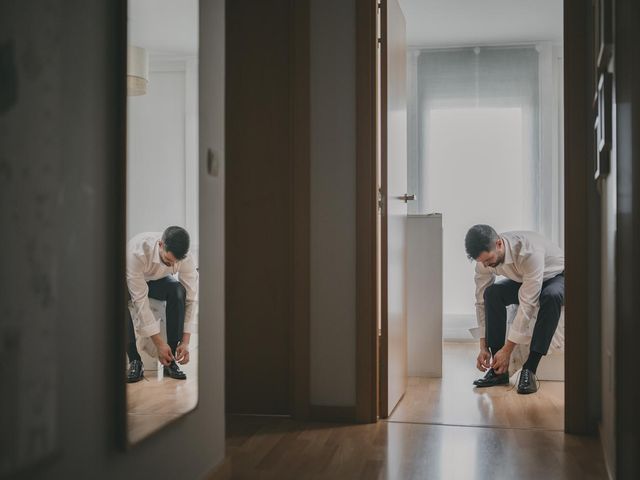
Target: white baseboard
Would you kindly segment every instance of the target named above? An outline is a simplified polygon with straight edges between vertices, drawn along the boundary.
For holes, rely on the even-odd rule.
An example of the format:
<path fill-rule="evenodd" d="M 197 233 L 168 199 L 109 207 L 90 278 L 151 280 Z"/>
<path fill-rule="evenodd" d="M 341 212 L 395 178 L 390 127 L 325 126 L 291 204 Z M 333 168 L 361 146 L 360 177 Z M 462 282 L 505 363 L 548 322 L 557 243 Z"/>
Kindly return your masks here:
<path fill-rule="evenodd" d="M 443 316 L 443 341 L 468 342 L 476 342 L 468 330 L 477 326 L 475 313 L 469 314 L 449 314 L 445 313 Z"/>

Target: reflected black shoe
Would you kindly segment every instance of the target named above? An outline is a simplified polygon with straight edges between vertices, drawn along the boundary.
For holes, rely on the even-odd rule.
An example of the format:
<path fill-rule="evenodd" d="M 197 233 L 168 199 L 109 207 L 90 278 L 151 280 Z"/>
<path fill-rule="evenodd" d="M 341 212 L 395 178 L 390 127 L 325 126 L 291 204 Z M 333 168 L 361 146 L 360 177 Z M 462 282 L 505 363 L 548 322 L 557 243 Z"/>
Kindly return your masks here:
<path fill-rule="evenodd" d="M 474 385 L 478 387 L 488 387 L 500 385 L 504 385 L 509 384 L 509 377 L 508 373 L 498 374 L 491 368 L 487 372 L 483 378 L 478 379 L 473 382 Z"/>
<path fill-rule="evenodd" d="M 183 380 L 187 378 L 185 373 L 181 371 L 176 362 L 172 361 L 169 366 L 164 366 L 163 369 L 164 376 L 168 376 L 174 379 Z"/>
<path fill-rule="evenodd" d="M 517 389 L 517 393 L 522 394 L 528 394 L 535 393 L 538 389 L 538 384 L 536 376 L 531 370 L 526 369 L 522 369 L 519 379 Z"/>
<path fill-rule="evenodd" d="M 132 360 L 129 365 L 129 369 L 127 373 L 127 383 L 134 383 L 140 381 L 144 376 L 144 370 L 143 365 L 141 360 Z"/>

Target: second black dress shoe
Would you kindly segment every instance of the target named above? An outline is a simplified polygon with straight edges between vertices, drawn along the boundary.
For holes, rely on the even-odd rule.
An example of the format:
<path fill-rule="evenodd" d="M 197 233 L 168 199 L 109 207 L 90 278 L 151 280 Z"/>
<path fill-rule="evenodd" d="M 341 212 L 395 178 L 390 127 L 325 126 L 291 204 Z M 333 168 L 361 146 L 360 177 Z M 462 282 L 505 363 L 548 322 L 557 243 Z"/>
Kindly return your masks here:
<path fill-rule="evenodd" d="M 473 382 L 474 385 L 478 387 L 488 387 L 500 385 L 504 385 L 509 384 L 509 377 L 508 373 L 498 374 L 491 368 L 487 372 L 483 378 L 478 379 Z"/>
<path fill-rule="evenodd" d="M 186 380 L 186 373 L 182 372 L 175 361 L 173 361 L 167 366 L 163 366 L 164 372 L 164 376 L 168 376 L 174 379 L 182 380 Z"/>
<path fill-rule="evenodd" d="M 144 376 L 144 368 L 141 360 L 132 360 L 129 365 L 129 369 L 127 373 L 127 383 L 134 383 L 140 381 Z"/>
<path fill-rule="evenodd" d="M 538 384 L 536 376 L 531 370 L 526 369 L 522 369 L 518 382 L 517 393 L 522 394 L 528 394 L 535 393 L 538 389 Z"/>

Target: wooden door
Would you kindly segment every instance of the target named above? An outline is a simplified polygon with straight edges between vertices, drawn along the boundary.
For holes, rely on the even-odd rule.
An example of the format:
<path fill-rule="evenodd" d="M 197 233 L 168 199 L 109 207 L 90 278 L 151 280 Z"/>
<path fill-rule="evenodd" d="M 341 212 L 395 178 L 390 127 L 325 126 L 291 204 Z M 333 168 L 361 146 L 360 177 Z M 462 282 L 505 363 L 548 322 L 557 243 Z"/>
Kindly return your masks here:
<path fill-rule="evenodd" d="M 397 0 L 387 0 L 382 2 L 380 10 L 381 47 L 380 52 L 380 87 L 381 183 L 385 201 L 382 217 L 381 241 L 382 245 L 382 283 L 380 355 L 381 359 L 380 396 L 380 417 L 387 418 L 406 392 L 407 378 L 406 277 L 407 162 L 406 93 L 406 37 L 405 20 Z"/>
<path fill-rule="evenodd" d="M 291 414 L 291 373 L 290 369 L 292 273 L 292 175 L 290 103 L 290 0 L 236 0 L 226 2 L 226 149 L 227 159 L 226 182 L 226 409 L 228 413 L 257 414 Z"/>

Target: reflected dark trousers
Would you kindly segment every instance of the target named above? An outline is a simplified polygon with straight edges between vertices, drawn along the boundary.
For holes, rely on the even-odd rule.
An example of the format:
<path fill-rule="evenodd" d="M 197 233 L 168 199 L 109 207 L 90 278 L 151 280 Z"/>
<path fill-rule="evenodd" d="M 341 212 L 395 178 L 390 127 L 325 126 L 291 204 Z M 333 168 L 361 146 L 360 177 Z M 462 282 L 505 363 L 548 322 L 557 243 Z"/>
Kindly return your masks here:
<path fill-rule="evenodd" d="M 166 318 L 167 342 L 171 348 L 174 354 L 178 343 L 182 339 L 184 325 L 186 298 L 186 292 L 185 288 L 178 280 L 171 276 L 168 276 L 161 279 L 147 282 L 149 290 L 148 297 L 166 302 Z M 128 348 L 129 361 L 136 359 L 140 359 L 136 346 L 135 332 L 131 316 L 127 308 L 128 324 L 128 339 L 129 343 Z"/>
<path fill-rule="evenodd" d="M 493 355 L 504 346 L 506 333 L 506 307 L 515 304 L 519 304 L 518 292 L 522 284 L 508 279 L 503 279 L 485 289 L 484 296 L 486 330 L 485 334 L 488 346 Z M 543 355 L 547 354 L 551 341 L 556 330 L 564 301 L 564 272 L 543 282 L 539 300 L 540 306 L 532 336 L 530 350 Z"/>

